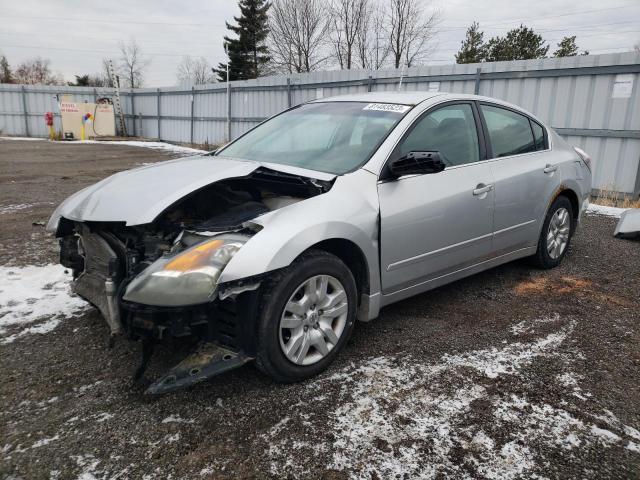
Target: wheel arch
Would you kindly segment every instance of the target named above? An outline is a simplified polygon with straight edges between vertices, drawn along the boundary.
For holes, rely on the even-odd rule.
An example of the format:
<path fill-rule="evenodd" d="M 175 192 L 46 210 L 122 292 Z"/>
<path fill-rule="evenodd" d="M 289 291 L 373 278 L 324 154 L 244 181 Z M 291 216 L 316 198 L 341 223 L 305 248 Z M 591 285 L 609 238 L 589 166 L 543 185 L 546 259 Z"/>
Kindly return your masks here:
<path fill-rule="evenodd" d="M 580 212 L 580 203 L 579 198 L 577 194 L 573 189 L 569 188 L 561 188 L 551 201 L 549 207 L 553 204 L 553 203 L 558 197 L 563 196 L 567 197 L 571 204 L 573 212 L 573 218 L 574 222 L 577 222 Z"/>
<path fill-rule="evenodd" d="M 314 249 L 325 251 L 334 255 L 340 259 L 349 269 L 352 273 L 356 282 L 356 286 L 358 293 L 358 298 L 364 294 L 368 295 L 370 292 L 369 266 L 364 253 L 358 245 L 352 241 L 342 238 L 333 238 L 321 241 L 309 247 L 306 251 Z"/>

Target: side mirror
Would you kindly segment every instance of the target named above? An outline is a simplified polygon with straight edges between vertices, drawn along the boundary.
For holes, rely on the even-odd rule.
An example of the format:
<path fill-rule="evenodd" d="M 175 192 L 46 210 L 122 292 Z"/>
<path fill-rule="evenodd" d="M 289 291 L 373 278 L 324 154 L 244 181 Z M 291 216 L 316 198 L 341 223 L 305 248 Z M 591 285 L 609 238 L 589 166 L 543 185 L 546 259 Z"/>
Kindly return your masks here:
<path fill-rule="evenodd" d="M 401 157 L 391 160 L 389 164 L 389 169 L 392 175 L 396 178 L 404 175 L 417 174 L 427 174 L 438 173 L 445 169 L 445 165 L 440 156 L 439 152 L 435 151 L 413 151 Z"/>

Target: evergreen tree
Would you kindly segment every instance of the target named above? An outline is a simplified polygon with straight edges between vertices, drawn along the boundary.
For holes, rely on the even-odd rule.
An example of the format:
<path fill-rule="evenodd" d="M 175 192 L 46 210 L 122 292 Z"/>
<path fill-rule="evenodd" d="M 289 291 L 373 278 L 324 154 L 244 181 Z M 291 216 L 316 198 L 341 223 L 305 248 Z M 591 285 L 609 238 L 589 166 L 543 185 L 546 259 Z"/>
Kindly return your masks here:
<path fill-rule="evenodd" d="M 75 75 L 75 82 L 68 82 L 68 86 L 77 86 L 100 87 L 105 87 L 107 82 L 102 78 L 98 75 L 93 76 L 88 74 L 83 75 Z"/>
<path fill-rule="evenodd" d="M 504 61 L 543 58 L 547 55 L 549 49 L 541 35 L 535 33 L 533 29 L 521 25 L 519 28 L 513 29 L 508 32 L 505 37 L 493 37 L 487 44 L 487 61 Z"/>
<path fill-rule="evenodd" d="M 461 42 L 462 46 L 455 56 L 457 64 L 477 63 L 481 62 L 485 59 L 486 53 L 486 47 L 483 40 L 484 32 L 479 30 L 479 24 L 474 22 L 467 30 L 465 40 Z"/>
<path fill-rule="evenodd" d="M 578 55 L 578 47 L 576 43 L 576 36 L 567 36 L 562 39 L 557 45 L 558 49 L 554 53 L 554 57 L 570 57 Z M 581 55 L 587 55 L 590 53 L 588 51 L 584 51 Z"/>
<path fill-rule="evenodd" d="M 0 58 L 0 83 L 14 83 L 13 73 L 12 72 L 6 56 L 2 55 Z"/>
<path fill-rule="evenodd" d="M 237 38 L 224 37 L 224 45 L 229 61 L 229 80 L 253 79 L 259 77 L 270 59 L 268 49 L 265 42 L 269 32 L 267 13 L 271 5 L 267 0 L 238 0 L 241 12 L 240 17 L 233 17 L 238 26 L 231 25 L 227 21 L 227 28 L 235 34 Z M 221 62 L 215 71 L 220 81 L 226 81 L 226 64 Z"/>

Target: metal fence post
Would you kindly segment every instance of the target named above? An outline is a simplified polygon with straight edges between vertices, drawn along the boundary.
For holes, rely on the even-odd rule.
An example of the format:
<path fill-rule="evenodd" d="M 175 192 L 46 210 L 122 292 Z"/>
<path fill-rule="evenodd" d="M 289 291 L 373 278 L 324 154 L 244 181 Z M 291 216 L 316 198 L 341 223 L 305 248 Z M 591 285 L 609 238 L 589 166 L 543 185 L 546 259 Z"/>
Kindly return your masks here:
<path fill-rule="evenodd" d="M 27 106 L 26 93 L 25 88 L 23 85 L 21 88 L 22 97 L 23 111 L 25 127 L 25 134 L 28 138 L 30 136 L 29 127 L 28 113 Z"/>
<path fill-rule="evenodd" d="M 287 89 L 287 108 L 291 108 L 292 104 L 291 91 L 291 83 L 290 78 L 288 78 L 286 79 Z"/>
<path fill-rule="evenodd" d="M 482 73 L 482 69 L 481 68 L 477 68 L 475 78 L 474 90 L 474 94 L 477 95 L 479 94 L 481 77 Z"/>
<path fill-rule="evenodd" d="M 161 92 L 159 88 L 157 90 L 157 134 L 158 140 L 161 140 Z"/>
<path fill-rule="evenodd" d="M 190 143 L 193 144 L 194 140 L 194 116 L 195 94 L 195 86 L 192 86 L 191 93 L 191 100 L 190 121 Z"/>
<path fill-rule="evenodd" d="M 368 76 L 367 91 L 370 92 L 372 91 L 373 80 L 372 75 L 370 75 Z"/>
<path fill-rule="evenodd" d="M 132 132 L 134 137 L 137 136 L 136 124 L 135 103 L 135 95 L 133 87 L 130 92 L 131 115 L 131 116 L 133 124 L 133 132 Z"/>
<path fill-rule="evenodd" d="M 227 81 L 227 103 L 226 126 L 226 138 L 227 142 L 231 142 L 231 90 L 230 83 L 231 82 Z"/>

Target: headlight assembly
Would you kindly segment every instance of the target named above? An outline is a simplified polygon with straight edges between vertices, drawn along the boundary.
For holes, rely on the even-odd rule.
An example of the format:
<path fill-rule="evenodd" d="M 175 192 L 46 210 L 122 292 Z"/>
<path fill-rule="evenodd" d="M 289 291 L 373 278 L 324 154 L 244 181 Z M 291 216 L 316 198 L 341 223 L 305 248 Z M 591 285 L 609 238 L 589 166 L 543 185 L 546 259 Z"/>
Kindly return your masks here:
<path fill-rule="evenodd" d="M 146 269 L 129 284 L 123 297 L 127 301 L 149 305 L 160 306 L 183 306 L 204 303 L 212 299 L 215 294 L 218 279 L 223 270 L 235 254 L 249 238 L 241 235 L 221 235 L 201 242 L 175 255 L 161 257 Z"/>

